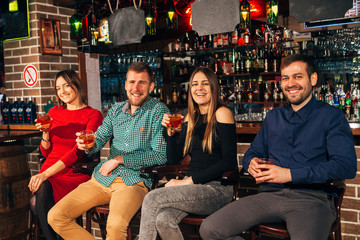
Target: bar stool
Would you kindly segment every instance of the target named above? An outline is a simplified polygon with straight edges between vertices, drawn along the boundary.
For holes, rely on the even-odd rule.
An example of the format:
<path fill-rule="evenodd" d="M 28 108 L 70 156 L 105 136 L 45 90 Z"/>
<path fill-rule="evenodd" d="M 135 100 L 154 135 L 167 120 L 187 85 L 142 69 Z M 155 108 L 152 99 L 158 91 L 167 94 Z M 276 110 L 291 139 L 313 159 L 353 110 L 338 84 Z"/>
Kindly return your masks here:
<path fill-rule="evenodd" d="M 336 221 L 332 224 L 329 235 L 329 239 L 341 240 L 341 206 L 344 195 L 346 188 L 346 186 L 343 180 L 335 180 L 329 183 L 330 190 L 338 195 L 338 198 L 334 199 L 336 210 Z M 290 238 L 290 236 L 287 230 L 285 222 L 283 223 L 276 223 L 260 224 L 250 229 L 251 236 L 251 240 L 261 240 L 261 234 L 267 234 L 269 235 Z"/>
<path fill-rule="evenodd" d="M 87 175 L 91 176 L 92 172 L 94 168 L 100 161 L 100 153 L 97 153 L 81 162 L 73 166 L 74 171 L 76 172 L 80 172 Z M 37 216 L 30 210 L 30 224 L 31 228 L 29 236 L 30 239 L 37 240 L 39 239 L 39 231 L 40 233 L 39 224 L 39 220 Z M 40 151 L 39 150 L 38 160 L 38 164 L 39 162 L 41 168 L 42 164 L 46 161 L 46 158 L 42 155 Z M 83 219 L 82 215 L 77 218 L 76 217 L 76 222 L 81 226 L 83 226 Z"/>

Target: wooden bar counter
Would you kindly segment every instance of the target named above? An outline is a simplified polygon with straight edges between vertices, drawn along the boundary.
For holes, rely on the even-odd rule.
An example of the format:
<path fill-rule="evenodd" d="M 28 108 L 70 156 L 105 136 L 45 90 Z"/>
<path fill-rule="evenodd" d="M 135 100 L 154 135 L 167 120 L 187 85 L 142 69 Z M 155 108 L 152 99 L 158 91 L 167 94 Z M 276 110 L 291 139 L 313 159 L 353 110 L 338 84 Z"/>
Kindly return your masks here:
<path fill-rule="evenodd" d="M 31 194 L 27 186 L 30 178 L 30 172 L 28 164 L 28 157 L 25 151 L 24 140 L 25 139 L 37 136 L 41 136 L 41 133 L 36 129 L 34 125 L 0 125 L 0 183 L 1 187 L 0 190 L 2 198 L 0 206 L 0 239 L 27 239 L 27 235 L 29 234 L 29 202 Z"/>
<path fill-rule="evenodd" d="M 261 129 L 262 123 L 260 122 L 247 122 L 245 123 L 237 123 L 236 126 L 236 132 L 238 135 L 241 134 L 257 134 L 257 132 Z M 360 123 L 356 122 L 357 123 L 349 123 L 351 129 L 354 136 L 355 137 L 356 135 L 356 137 L 360 136 Z"/>

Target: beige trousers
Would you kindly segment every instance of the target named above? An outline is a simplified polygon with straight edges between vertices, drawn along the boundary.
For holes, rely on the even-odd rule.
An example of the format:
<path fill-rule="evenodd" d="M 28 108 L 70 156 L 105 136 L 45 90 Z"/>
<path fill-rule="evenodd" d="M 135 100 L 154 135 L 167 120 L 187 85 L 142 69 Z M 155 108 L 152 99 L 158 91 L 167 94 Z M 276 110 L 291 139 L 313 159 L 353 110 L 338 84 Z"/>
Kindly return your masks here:
<path fill-rule="evenodd" d="M 127 236 L 127 228 L 131 219 L 141 206 L 143 200 L 148 190 L 144 183 L 142 182 L 129 186 L 124 183 L 121 177 L 117 177 L 109 187 L 105 187 L 92 177 L 91 180 L 81 184 L 57 203 L 48 213 L 48 221 L 52 228 L 62 237 L 66 240 L 72 239 L 77 240 L 95 239 L 92 235 L 74 221 L 73 220 L 94 206 L 105 204 L 109 204 L 110 211 L 107 221 L 107 240 L 125 240 Z"/>

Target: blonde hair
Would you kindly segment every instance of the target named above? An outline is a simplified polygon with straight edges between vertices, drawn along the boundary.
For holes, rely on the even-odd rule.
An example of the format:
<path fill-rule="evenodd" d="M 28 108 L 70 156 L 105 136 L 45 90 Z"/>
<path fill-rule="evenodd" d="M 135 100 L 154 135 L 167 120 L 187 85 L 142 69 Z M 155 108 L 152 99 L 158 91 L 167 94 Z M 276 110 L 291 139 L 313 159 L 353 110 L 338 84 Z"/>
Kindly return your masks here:
<path fill-rule="evenodd" d="M 197 67 L 191 75 L 190 80 L 188 95 L 188 124 L 185 142 L 184 148 L 183 152 L 184 156 L 191 151 L 192 139 L 193 141 L 194 128 L 196 124 L 199 120 L 201 113 L 198 104 L 193 100 L 191 92 L 192 84 L 195 74 L 200 72 L 204 74 L 209 82 L 211 90 L 211 96 L 208 111 L 205 122 L 207 123 L 203 141 L 202 142 L 202 147 L 204 152 L 207 151 L 211 154 L 212 152 L 212 141 L 215 134 L 214 128 L 216 121 L 215 113 L 218 107 L 222 105 L 220 101 L 220 91 L 216 75 L 212 70 L 206 67 Z"/>

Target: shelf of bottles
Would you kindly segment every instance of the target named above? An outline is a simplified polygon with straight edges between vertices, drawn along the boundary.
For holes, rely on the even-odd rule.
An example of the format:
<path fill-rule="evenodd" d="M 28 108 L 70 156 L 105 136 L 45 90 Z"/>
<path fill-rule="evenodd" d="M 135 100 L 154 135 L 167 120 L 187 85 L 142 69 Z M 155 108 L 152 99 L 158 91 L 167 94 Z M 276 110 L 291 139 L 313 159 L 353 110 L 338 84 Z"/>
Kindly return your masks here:
<path fill-rule="evenodd" d="M 163 84 L 162 59 L 162 53 L 158 50 L 153 50 L 151 51 L 133 52 L 117 54 L 113 54 L 105 56 L 100 56 L 100 71 L 101 91 L 102 109 L 105 114 L 115 102 L 120 102 L 126 100 L 127 96 L 125 88 L 126 74 L 128 67 L 134 62 L 146 62 L 152 69 L 154 73 L 155 87 L 151 95 L 153 98 L 160 99 L 161 95 L 161 91 Z"/>
<path fill-rule="evenodd" d="M 20 99 L 16 97 L 12 99 L 5 96 L 4 96 L 1 101 L 1 109 L 0 124 L 34 124 L 37 115 L 36 110 L 36 106 L 34 102 L 32 101 L 32 97 L 29 97 L 27 102 L 24 101 L 24 97 L 20 97 Z"/>
<path fill-rule="evenodd" d="M 360 27 L 356 28 L 350 28 L 326 31 L 312 32 L 312 39 L 303 43 L 303 53 L 314 57 L 318 68 L 319 76 L 318 83 L 313 92 L 315 97 L 319 100 L 327 103 L 343 110 L 349 122 L 360 122 L 360 92 L 359 88 L 360 66 Z"/>
<path fill-rule="evenodd" d="M 271 25 L 259 25 L 250 30 L 237 29 L 233 32 L 204 36 L 200 37 L 190 32 L 181 39 L 177 39 L 173 44 L 171 51 L 162 54 L 171 59 L 171 71 L 172 81 L 183 81 L 184 77 L 188 78 L 190 71 L 197 66 L 206 66 L 212 69 L 217 73 L 220 87 L 222 100 L 234 111 L 236 119 L 240 122 L 253 121 L 262 121 L 268 111 L 275 107 L 284 105 L 286 101 L 281 90 L 279 69 L 281 61 L 287 56 L 294 53 L 301 53 L 306 55 L 313 56 L 318 69 L 319 76 L 318 83 L 314 90 L 315 97 L 343 110 L 347 119 L 351 122 L 360 120 L 360 89 L 359 85 L 360 63 L 360 28 L 350 28 L 326 31 L 312 32 L 309 40 L 296 42 L 292 38 L 292 32 L 285 28 Z"/>
<path fill-rule="evenodd" d="M 226 104 L 233 110 L 238 121 L 262 121 L 267 111 L 273 108 L 284 104 L 285 100 L 279 84 L 280 78 L 279 70 L 282 59 L 291 54 L 300 52 L 300 45 L 292 40 L 291 33 L 286 29 L 271 25 L 266 25 L 262 24 L 250 29 L 243 30 L 236 28 L 233 32 L 227 33 L 222 33 L 199 37 L 195 32 L 189 32 L 181 39 L 176 39 L 170 52 L 163 53 L 171 62 L 171 81 L 175 82 L 178 81 L 182 82 L 187 81 L 192 70 L 197 66 L 206 66 L 210 68 L 217 74 L 220 88 L 222 101 Z"/>

